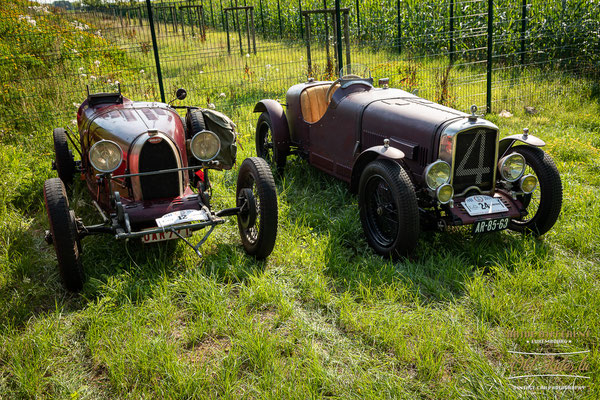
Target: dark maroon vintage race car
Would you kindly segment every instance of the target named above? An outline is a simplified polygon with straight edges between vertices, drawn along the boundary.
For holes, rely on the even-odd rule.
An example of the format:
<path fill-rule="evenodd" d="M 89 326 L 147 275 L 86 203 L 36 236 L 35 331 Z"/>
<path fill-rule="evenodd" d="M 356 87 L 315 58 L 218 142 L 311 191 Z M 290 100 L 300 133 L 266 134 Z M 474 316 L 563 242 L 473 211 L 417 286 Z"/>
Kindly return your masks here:
<path fill-rule="evenodd" d="M 59 178 L 48 179 L 44 185 L 44 196 L 50 227 L 46 234 L 46 242 L 54 244 L 61 278 L 66 288 L 74 291 L 82 289 L 84 274 L 81 261 L 81 239 L 88 235 L 102 233 L 112 234 L 116 239 L 139 239 L 147 243 L 180 238 L 188 244 L 200 255 L 199 249 L 217 225 L 222 224 L 225 216 L 236 216 L 243 246 L 247 253 L 261 259 L 267 257 L 273 249 L 277 231 L 277 199 L 273 177 L 269 167 L 263 159 L 257 157 L 245 159 L 240 166 L 236 194 L 236 207 L 213 212 L 210 205 L 211 189 L 209 170 L 232 169 L 236 159 L 236 139 L 235 124 L 223 114 L 210 110 L 159 103 L 137 102 L 123 97 L 120 92 L 91 94 L 81 105 L 77 114 L 78 136 L 62 128 L 55 129 L 53 133 L 55 156 L 53 167 L 57 170 Z M 71 185 L 76 174 L 85 180 L 93 204 L 103 219 L 103 224 L 85 225 L 70 208 L 65 188 Z M 195 231 L 208 228 L 205 235 L 195 246 L 185 239 Z M 186 97 L 186 91 L 180 88 L 175 96 L 181 101 Z M 68 142 L 80 155 L 81 161 L 75 161 Z M 185 119 L 178 115 L 175 108 L 186 109 Z"/>
<path fill-rule="evenodd" d="M 286 94 L 286 110 L 275 100 L 261 100 L 253 110 L 260 113 L 256 130 L 257 154 L 283 171 L 288 155 L 293 154 L 306 158 L 311 165 L 350 184 L 351 191 L 358 192 L 361 222 L 368 242 L 376 252 L 386 256 L 408 253 L 416 247 L 421 229 L 444 229 L 448 226 L 472 225 L 474 234 L 509 229 L 541 235 L 548 231 L 557 220 L 562 205 L 562 188 L 560 176 L 551 157 L 540 149 L 546 143 L 527 132 L 501 139 L 498 127 L 476 115 L 477 107 L 471 107 L 471 115 L 426 100 L 403 90 L 388 88 L 389 79 L 380 79 L 380 88 L 375 88 L 369 70 L 363 66 L 349 65 L 340 74 L 341 78 L 333 82 L 309 80 L 291 87 Z"/>

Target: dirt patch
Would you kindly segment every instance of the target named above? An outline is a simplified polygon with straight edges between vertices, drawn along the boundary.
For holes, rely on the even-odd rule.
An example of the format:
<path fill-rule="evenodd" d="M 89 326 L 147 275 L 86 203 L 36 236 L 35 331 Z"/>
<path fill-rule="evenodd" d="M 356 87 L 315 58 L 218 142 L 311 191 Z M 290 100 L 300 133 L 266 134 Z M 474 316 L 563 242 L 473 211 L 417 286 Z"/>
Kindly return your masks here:
<path fill-rule="evenodd" d="M 231 347 L 231 340 L 227 337 L 206 337 L 205 339 L 198 343 L 192 345 L 183 353 L 183 358 L 192 363 L 201 363 L 206 362 L 215 358 L 220 358 L 228 353 Z"/>

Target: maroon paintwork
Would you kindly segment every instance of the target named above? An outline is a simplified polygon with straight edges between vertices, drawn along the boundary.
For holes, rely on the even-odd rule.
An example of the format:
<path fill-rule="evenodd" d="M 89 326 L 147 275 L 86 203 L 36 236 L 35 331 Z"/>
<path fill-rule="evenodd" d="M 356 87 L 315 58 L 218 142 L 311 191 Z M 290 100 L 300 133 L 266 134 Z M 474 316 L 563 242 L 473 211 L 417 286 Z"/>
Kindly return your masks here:
<path fill-rule="evenodd" d="M 96 172 L 89 162 L 88 152 L 92 145 L 101 139 L 115 141 L 123 151 L 123 164 L 112 174 L 117 175 L 137 172 L 138 158 L 131 148 L 149 131 L 155 130 L 165 135 L 175 145 L 182 167 L 188 167 L 187 151 L 180 151 L 186 148 L 185 128 L 180 116 L 166 104 L 153 102 L 137 102 L 123 97 L 122 103 L 106 103 L 89 106 L 89 99 L 84 100 L 77 113 L 77 121 L 82 152 L 82 179 L 85 179 L 91 196 L 105 209 L 112 211 L 111 196 L 113 191 L 117 191 L 133 226 L 154 225 L 154 220 L 171 211 L 202 208 L 196 196 L 189 186 L 189 178 L 187 173 L 179 172 L 184 187 L 179 196 L 173 198 L 146 200 L 136 200 L 132 188 L 137 184 L 130 178 L 114 179 L 109 190 L 109 180 L 99 180 Z"/>
<path fill-rule="evenodd" d="M 431 200 L 426 193 L 425 168 L 431 163 L 439 159 L 440 135 L 448 126 L 464 121 L 463 130 L 477 126 L 484 121 L 491 130 L 499 131 L 497 127 L 485 120 L 470 118 L 469 114 L 426 100 L 403 90 L 391 88 L 374 88 L 371 79 L 342 80 L 341 86 L 334 92 L 323 116 L 312 124 L 303 118 L 301 100 L 303 91 L 318 86 L 332 86 L 332 81 L 310 81 L 292 86 L 287 92 L 285 109 L 278 103 L 272 100 L 263 100 L 256 105 L 254 112 L 268 112 L 273 126 L 273 145 L 281 152 L 287 154 L 291 152 L 306 158 L 311 165 L 350 184 L 351 191 L 356 192 L 362 171 L 369 162 L 379 158 L 387 158 L 401 163 L 413 181 L 419 200 Z M 449 225 L 467 225 L 479 220 L 507 216 L 518 218 L 526 212 L 522 204 L 511 196 L 495 188 L 495 183 L 489 195 L 502 198 L 509 211 L 505 215 L 498 213 L 489 216 L 469 217 L 460 204 L 472 192 L 455 194 L 454 200 L 455 207 L 448 207 L 444 222 Z M 542 141 L 530 135 L 529 139 L 509 138 L 500 141 L 498 158 L 518 140 L 534 146 L 544 145 Z M 389 147 L 384 146 L 384 139 L 389 139 Z M 429 203 L 421 205 L 428 208 Z"/>

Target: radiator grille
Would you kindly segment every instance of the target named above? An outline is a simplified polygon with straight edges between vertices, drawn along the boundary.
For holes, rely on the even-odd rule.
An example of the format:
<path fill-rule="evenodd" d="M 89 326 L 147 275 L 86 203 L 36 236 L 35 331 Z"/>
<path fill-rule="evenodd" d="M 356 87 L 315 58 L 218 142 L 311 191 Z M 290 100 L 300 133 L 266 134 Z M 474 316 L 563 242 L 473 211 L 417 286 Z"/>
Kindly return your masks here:
<path fill-rule="evenodd" d="M 178 167 L 176 156 L 165 139 L 156 144 L 147 142 L 143 145 L 139 158 L 139 172 L 145 172 L 176 168 Z M 140 183 L 144 200 L 149 200 L 163 198 L 175 197 L 180 195 L 179 172 L 173 172 L 172 173 L 144 176 L 140 176 Z"/>
<path fill-rule="evenodd" d="M 470 186 L 477 186 L 483 191 L 491 191 L 494 185 L 494 178 L 496 155 L 497 131 L 492 129 L 473 129 L 456 134 L 455 153 L 453 177 L 453 184 L 455 193 L 461 193 Z"/>

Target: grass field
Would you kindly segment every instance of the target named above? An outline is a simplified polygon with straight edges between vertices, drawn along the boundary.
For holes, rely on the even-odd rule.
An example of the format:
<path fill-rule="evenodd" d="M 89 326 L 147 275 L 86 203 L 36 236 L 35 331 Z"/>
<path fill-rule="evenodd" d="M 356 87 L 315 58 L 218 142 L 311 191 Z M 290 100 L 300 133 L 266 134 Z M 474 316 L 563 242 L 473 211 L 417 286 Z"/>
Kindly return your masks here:
<path fill-rule="evenodd" d="M 278 240 L 273 254 L 263 263 L 245 256 L 233 220 L 219 227 L 203 247 L 201 260 L 182 242 L 146 246 L 136 242 L 117 242 L 109 237 L 85 238 L 83 260 L 88 279 L 82 293 L 73 296 L 62 289 L 53 250 L 42 241 L 47 224 L 41 191 L 44 180 L 55 175 L 49 168 L 53 157 L 48 125 L 29 131 L 4 128 L 0 143 L 0 398 L 274 398 L 427 398 L 599 398 L 600 276 L 600 91 L 598 83 L 553 76 L 535 83 L 537 115 L 530 115 L 515 106 L 512 118 L 487 115 L 505 135 L 517 133 L 525 126 L 546 141 L 563 179 L 564 199 L 562 213 L 555 227 L 540 240 L 506 231 L 474 238 L 465 230 L 422 234 L 415 256 L 395 263 L 375 255 L 366 244 L 358 218 L 357 198 L 349 193 L 347 186 L 315 170 L 302 160 L 290 159 L 285 174 L 276 178 L 280 206 Z M 241 133 L 238 160 L 254 155 L 252 103 L 256 98 L 282 95 L 286 81 L 267 87 L 257 79 L 256 88 L 245 95 L 234 85 L 216 107 L 235 107 Z M 548 390 L 537 392 L 512 388 L 509 376 L 552 373 L 585 376 L 575 382 L 588 388 L 577 391 Z M 215 175 L 215 209 L 233 205 L 236 169 Z M 83 185 L 76 185 L 70 196 L 72 208 L 87 221 L 98 220 Z M 539 385 L 573 384 L 573 379 L 538 378 L 525 381 Z M 550 357 L 521 355 L 510 352 L 581 352 L 589 353 Z M 254 63 L 278 68 L 269 59 L 251 58 Z M 205 100 L 204 95 L 192 94 L 189 104 Z M 567 337 L 565 343 L 532 343 Z M 305 54 L 299 50 L 289 50 L 296 61 Z M 438 66 L 423 64 L 424 75 Z M 456 70 L 458 80 L 469 72 Z M 226 60 L 215 58 L 215 66 Z"/>

